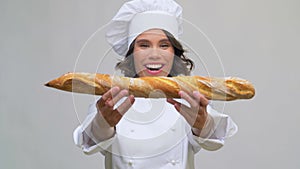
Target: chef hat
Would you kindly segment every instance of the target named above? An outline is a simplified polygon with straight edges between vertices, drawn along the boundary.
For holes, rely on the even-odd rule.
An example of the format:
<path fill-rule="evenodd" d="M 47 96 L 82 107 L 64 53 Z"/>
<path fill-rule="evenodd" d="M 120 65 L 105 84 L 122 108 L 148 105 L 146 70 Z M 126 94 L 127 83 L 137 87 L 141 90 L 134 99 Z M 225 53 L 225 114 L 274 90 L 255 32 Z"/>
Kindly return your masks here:
<path fill-rule="evenodd" d="M 114 51 L 120 55 L 125 56 L 128 50 L 130 45 L 138 35 L 147 30 L 155 28 L 163 29 L 167 31 L 173 35 L 178 40 L 178 36 L 182 34 L 182 23 L 181 19 L 182 15 L 182 7 L 172 0 L 133 0 L 123 4 L 123 5 L 118 12 L 113 18 L 108 25 L 106 35 L 106 39 L 111 46 L 113 47 Z"/>

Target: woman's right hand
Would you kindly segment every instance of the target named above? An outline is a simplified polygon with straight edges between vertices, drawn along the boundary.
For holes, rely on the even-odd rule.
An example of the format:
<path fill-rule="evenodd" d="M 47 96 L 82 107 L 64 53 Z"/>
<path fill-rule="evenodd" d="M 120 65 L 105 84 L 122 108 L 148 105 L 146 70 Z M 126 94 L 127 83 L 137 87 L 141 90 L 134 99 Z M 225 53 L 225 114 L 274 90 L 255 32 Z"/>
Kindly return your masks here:
<path fill-rule="evenodd" d="M 96 106 L 98 111 L 98 115 L 100 115 L 100 117 L 104 118 L 107 123 L 108 123 L 110 127 L 112 127 L 116 126 L 123 116 L 133 104 L 135 100 L 134 96 L 129 94 L 128 90 L 125 89 L 121 91 L 119 87 L 113 87 L 102 96 L 97 102 Z M 124 102 L 120 104 L 117 108 L 114 109 L 115 104 L 121 99 L 126 96 L 128 96 L 127 97 Z"/>

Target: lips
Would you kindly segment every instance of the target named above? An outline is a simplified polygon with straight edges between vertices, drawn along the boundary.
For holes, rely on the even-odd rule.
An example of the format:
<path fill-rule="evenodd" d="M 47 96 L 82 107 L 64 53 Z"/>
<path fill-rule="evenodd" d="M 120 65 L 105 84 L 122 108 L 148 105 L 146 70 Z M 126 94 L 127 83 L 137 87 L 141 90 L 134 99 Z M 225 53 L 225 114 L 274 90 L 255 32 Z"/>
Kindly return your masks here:
<path fill-rule="evenodd" d="M 144 66 L 147 68 L 147 69 L 155 71 L 155 70 L 159 70 L 164 66 L 161 64 L 148 64 Z"/>
<path fill-rule="evenodd" d="M 162 69 L 164 65 L 162 64 L 155 64 L 151 63 L 153 64 L 146 64 L 145 67 L 148 74 L 153 75 L 157 75 L 163 71 Z"/>

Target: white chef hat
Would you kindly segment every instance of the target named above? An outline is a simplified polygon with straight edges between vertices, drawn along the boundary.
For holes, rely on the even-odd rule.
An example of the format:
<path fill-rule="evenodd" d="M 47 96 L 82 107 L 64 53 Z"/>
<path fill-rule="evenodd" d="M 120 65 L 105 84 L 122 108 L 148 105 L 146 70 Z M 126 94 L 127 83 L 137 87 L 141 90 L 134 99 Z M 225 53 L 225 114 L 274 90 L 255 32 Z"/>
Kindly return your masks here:
<path fill-rule="evenodd" d="M 123 4 L 123 5 L 108 25 L 106 35 L 106 39 L 113 48 L 115 52 L 122 56 L 125 56 L 128 50 L 130 45 L 137 36 L 143 32 L 150 29 L 157 28 L 166 30 L 170 33 L 177 39 L 179 35 L 181 35 L 183 31 L 182 28 L 182 7 L 172 0 L 133 0 Z"/>

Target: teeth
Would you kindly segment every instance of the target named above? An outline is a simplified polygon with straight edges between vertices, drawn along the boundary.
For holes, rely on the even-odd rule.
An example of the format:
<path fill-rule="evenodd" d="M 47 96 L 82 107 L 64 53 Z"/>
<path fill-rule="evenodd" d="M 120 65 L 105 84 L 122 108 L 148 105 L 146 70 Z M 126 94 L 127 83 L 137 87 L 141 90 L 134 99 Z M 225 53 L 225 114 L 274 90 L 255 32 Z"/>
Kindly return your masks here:
<path fill-rule="evenodd" d="M 145 66 L 148 68 L 154 69 L 158 69 L 162 67 L 162 64 L 149 64 Z"/>

